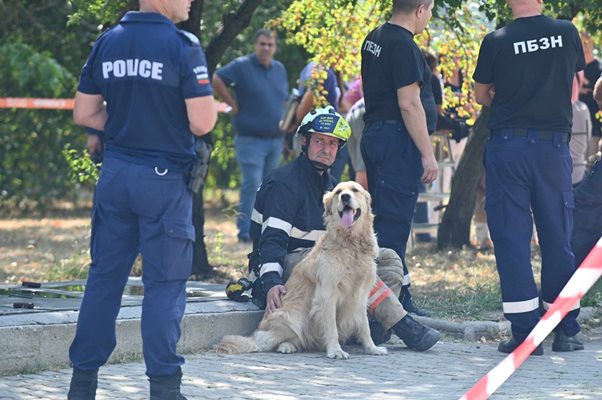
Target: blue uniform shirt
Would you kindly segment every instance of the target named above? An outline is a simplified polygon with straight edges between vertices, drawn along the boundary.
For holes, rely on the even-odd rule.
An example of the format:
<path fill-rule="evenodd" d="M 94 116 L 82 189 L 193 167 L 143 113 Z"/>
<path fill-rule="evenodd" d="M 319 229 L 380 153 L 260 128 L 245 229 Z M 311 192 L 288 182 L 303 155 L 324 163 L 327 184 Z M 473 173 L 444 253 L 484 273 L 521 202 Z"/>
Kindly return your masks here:
<path fill-rule="evenodd" d="M 233 87 L 239 108 L 238 114 L 233 117 L 233 123 L 236 133 L 241 136 L 249 136 L 263 138 L 273 138 L 283 136 L 283 132 L 279 129 L 279 122 L 285 111 L 285 106 L 289 90 L 287 73 L 283 64 L 273 59 L 268 67 L 263 66 L 254 54 L 238 58 L 217 71 L 217 75 L 228 85 Z"/>
<path fill-rule="evenodd" d="M 160 14 L 143 12 L 128 12 L 116 26 L 102 34 L 96 42 L 82 71 L 78 91 L 93 95 L 101 94 L 106 101 L 108 117 L 105 127 L 106 147 L 105 157 L 112 157 L 135 163 L 180 171 L 186 170 L 194 160 L 193 135 L 189 127 L 185 99 L 212 95 L 205 57 L 198 41 L 192 34 L 177 29 L 173 22 Z M 148 110 L 164 110 L 160 114 Z"/>

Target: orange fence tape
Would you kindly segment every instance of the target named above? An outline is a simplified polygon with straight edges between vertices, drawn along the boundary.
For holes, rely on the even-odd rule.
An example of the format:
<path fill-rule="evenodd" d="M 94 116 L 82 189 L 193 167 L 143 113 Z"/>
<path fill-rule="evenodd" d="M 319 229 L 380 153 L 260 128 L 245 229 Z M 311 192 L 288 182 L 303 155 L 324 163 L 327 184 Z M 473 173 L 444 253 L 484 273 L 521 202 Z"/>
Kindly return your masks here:
<path fill-rule="evenodd" d="M 36 109 L 50 109 L 69 110 L 73 109 L 74 103 L 74 99 L 63 99 L 41 98 L 0 98 L 0 108 Z M 230 108 L 226 103 L 221 102 L 217 102 L 217 112 L 228 112 Z"/>
<path fill-rule="evenodd" d="M 57 109 L 68 110 L 73 109 L 74 99 L 63 99 L 41 98 L 0 98 L 0 108 L 8 108 L 31 109 Z"/>

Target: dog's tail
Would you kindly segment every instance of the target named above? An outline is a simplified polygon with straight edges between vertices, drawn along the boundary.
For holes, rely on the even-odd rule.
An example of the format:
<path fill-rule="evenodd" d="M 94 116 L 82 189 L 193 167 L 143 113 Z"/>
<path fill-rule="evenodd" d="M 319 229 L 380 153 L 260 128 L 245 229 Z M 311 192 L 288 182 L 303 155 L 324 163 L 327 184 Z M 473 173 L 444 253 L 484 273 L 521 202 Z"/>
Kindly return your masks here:
<path fill-rule="evenodd" d="M 278 344 L 277 339 L 271 332 L 258 330 L 249 337 L 234 335 L 225 336 L 216 348 L 216 352 L 222 354 L 234 354 L 271 351 L 275 349 Z"/>

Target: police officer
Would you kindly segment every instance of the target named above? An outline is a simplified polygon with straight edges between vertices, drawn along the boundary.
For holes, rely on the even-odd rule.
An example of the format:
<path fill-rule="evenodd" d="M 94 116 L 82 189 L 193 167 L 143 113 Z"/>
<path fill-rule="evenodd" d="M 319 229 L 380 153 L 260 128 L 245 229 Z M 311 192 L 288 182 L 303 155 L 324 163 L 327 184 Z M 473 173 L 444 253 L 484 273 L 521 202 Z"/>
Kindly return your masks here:
<path fill-rule="evenodd" d="M 254 302 L 265 308 L 267 314 L 281 307 L 281 298 L 287 292 L 284 283 L 294 267 L 312 248 L 325 229 L 323 219 L 324 207 L 322 201 L 324 193 L 334 188 L 335 180 L 328 172 L 339 150 L 346 142 L 351 134 L 349 126 L 333 107 L 313 110 L 304 117 L 297 131 L 302 145 L 302 152 L 294 162 L 277 169 L 264 180 L 258 192 L 252 217 L 251 236 L 253 240 L 253 251 L 249 257 L 250 275 L 256 277 L 253 287 Z M 377 263 L 377 273 L 380 278 L 373 289 L 368 303 L 376 322 L 371 325 L 372 338 L 379 344 L 389 339 L 391 329 L 411 348 L 418 351 L 424 351 L 435 345 L 441 336 L 436 330 L 421 325 L 405 312 L 398 299 L 403 279 L 403 267 L 397 254 L 389 249 L 381 249 Z"/>
<path fill-rule="evenodd" d="M 185 304 L 185 287 L 191 268 L 194 228 L 191 223 L 192 196 L 187 187 L 186 174 L 194 160 L 193 138 L 208 133 L 215 125 L 216 113 L 204 55 L 198 41 L 193 35 L 177 29 L 174 23 L 188 19 L 191 0 L 140 0 L 140 12 L 127 12 L 118 25 L 99 36 L 83 69 L 75 99 L 74 122 L 105 132 L 106 145 L 103 165 L 97 189 L 92 219 L 91 264 L 74 340 L 69 352 L 74 369 L 68 399 L 94 399 L 96 390 L 98 368 L 105 363 L 116 345 L 115 323 L 120 307 L 122 293 L 132 265 L 138 254 L 142 254 L 144 293 L 141 328 L 146 373 L 150 379 L 150 399 L 184 399 L 180 392 L 182 358 L 176 351 Z"/>
<path fill-rule="evenodd" d="M 426 184 L 433 182 L 438 175 L 438 167 L 429 136 L 436 129 L 437 111 L 431 87 L 432 72 L 412 37 L 425 29 L 432 15 L 434 0 L 393 0 L 393 16 L 389 21 L 372 31 L 363 42 L 361 52 L 363 86 L 366 110 L 364 118 L 366 124 L 361 142 L 362 154 L 366 167 L 369 191 L 372 196 L 375 216 L 374 226 L 380 246 L 395 250 L 404 263 L 404 286 L 402 292 L 402 304 L 407 311 L 422 315 L 427 314 L 415 305 L 409 290 L 410 278 L 405 260 L 406 246 L 421 183 Z"/>
<path fill-rule="evenodd" d="M 490 136 L 486 149 L 486 206 L 488 223 L 494 245 L 497 266 L 500 277 L 504 315 L 511 322 L 512 338 L 499 344 L 498 351 L 509 354 L 525 339 L 539 320 L 539 298 L 530 263 L 530 247 L 534 217 L 538 233 L 542 256 L 541 292 L 544 308 L 549 307 L 576 269 L 570 242 L 573 223 L 573 195 L 571 183 L 571 159 L 568 145 L 572 120 L 571 93 L 574 74 L 584 68 L 584 56 L 577 30 L 570 22 L 553 19 L 541 14 L 542 0 L 507 0 L 515 19 L 506 26 L 487 35 L 483 40 L 475 73 L 475 95 L 478 103 L 492 108 L 489 122 Z M 575 336 L 581 328 L 576 320 L 579 310 L 578 303 L 556 329 L 552 351 L 571 351 L 583 349 L 583 343 Z M 544 354 L 541 346 L 533 352 L 537 355 Z"/>

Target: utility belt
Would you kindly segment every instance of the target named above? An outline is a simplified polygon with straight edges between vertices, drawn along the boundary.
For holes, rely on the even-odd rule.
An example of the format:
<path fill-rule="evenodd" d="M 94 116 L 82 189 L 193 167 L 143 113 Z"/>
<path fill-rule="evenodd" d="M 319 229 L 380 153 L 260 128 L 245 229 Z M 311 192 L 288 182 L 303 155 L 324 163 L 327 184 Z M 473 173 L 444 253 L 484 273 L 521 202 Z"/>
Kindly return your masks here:
<path fill-rule="evenodd" d="M 491 130 L 491 136 L 497 136 L 501 135 L 505 138 L 509 138 L 514 136 L 519 137 L 535 138 L 543 140 L 555 142 L 560 143 L 568 143 L 572 134 L 566 132 L 550 131 L 533 129 L 515 128 L 504 128 L 502 129 L 497 129 Z"/>

